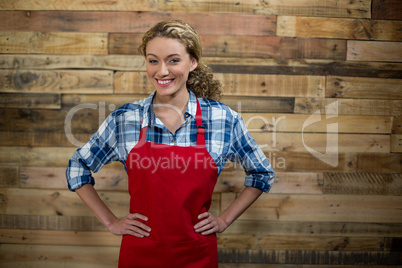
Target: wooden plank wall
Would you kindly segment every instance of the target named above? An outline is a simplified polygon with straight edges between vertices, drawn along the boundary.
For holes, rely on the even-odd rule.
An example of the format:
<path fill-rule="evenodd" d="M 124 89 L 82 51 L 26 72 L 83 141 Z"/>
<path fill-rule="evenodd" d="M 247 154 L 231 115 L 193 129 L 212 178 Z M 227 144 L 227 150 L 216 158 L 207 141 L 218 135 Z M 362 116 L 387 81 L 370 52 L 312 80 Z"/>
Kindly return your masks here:
<path fill-rule="evenodd" d="M 109 234 L 77 197 L 66 189 L 64 174 L 67 163 L 77 146 L 88 139 L 108 113 L 126 102 L 141 99 L 153 90 L 145 75 L 143 61 L 136 50 L 143 32 L 161 19 L 182 18 L 195 26 L 201 35 L 206 61 L 225 85 L 223 101 L 241 113 L 254 137 L 258 141 L 277 172 L 276 180 L 271 193 L 264 195 L 234 224 L 225 233 L 218 235 L 220 267 L 350 267 L 358 265 L 381 267 L 402 264 L 402 32 L 402 5 L 400 0 L 279 1 L 240 0 L 236 1 L 174 0 L 167 1 L 125 0 L 108 1 L 50 0 L 35 1 L 13 0 L 0 0 L 0 267 L 116 267 L 120 238 Z M 120 164 L 112 164 L 95 176 L 101 197 L 119 217 L 128 212 L 127 178 Z M 227 165 L 215 189 L 212 211 L 217 214 L 229 204 L 242 189 L 244 174 L 238 166 Z"/>

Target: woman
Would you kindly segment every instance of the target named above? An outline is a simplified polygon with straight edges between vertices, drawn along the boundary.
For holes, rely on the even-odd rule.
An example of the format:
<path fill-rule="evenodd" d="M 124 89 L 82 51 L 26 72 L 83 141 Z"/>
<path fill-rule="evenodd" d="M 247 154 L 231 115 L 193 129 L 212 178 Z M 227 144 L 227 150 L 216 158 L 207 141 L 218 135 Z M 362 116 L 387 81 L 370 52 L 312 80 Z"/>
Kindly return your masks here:
<path fill-rule="evenodd" d="M 110 114 L 87 144 L 77 150 L 71 159 L 66 173 L 69 189 L 76 192 L 106 227 L 114 234 L 123 236 L 120 252 L 119 267 L 218 267 L 216 233 L 222 232 L 236 219 L 263 193 L 270 190 L 274 174 L 271 165 L 248 132 L 239 114 L 217 101 L 221 93 L 221 84 L 214 79 L 209 67 L 200 62 L 201 46 L 199 36 L 192 27 L 179 19 L 159 23 L 149 30 L 144 36 L 139 50 L 146 60 L 147 75 L 155 90 L 149 97 L 141 101 L 124 105 Z M 129 176 L 130 212 L 124 219 L 118 219 L 100 199 L 93 187 L 94 181 L 90 173 L 99 171 L 102 166 L 113 161 L 122 162 Z M 241 163 L 248 175 L 245 180 L 245 188 L 236 200 L 218 217 L 208 212 L 215 183 L 227 160 Z"/>

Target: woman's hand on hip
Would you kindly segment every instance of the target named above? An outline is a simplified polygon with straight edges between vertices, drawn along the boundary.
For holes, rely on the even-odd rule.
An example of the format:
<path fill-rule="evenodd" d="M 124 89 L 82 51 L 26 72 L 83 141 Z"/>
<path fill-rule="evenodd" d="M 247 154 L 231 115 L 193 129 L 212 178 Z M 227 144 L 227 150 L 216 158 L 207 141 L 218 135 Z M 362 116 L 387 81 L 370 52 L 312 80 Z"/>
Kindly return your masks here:
<path fill-rule="evenodd" d="M 194 228 L 197 233 L 201 233 L 203 235 L 207 235 L 215 233 L 220 233 L 224 231 L 228 226 L 224 221 L 224 220 L 219 217 L 217 217 L 213 216 L 210 212 L 204 212 L 197 217 L 201 221 L 195 225 Z"/>
<path fill-rule="evenodd" d="M 127 215 L 124 219 L 118 219 L 111 224 L 108 228 L 113 234 L 118 235 L 130 235 L 135 236 L 141 238 L 146 237 L 150 235 L 151 228 L 139 220 L 146 221 L 149 219 L 145 216 L 141 214 L 137 213 Z"/>

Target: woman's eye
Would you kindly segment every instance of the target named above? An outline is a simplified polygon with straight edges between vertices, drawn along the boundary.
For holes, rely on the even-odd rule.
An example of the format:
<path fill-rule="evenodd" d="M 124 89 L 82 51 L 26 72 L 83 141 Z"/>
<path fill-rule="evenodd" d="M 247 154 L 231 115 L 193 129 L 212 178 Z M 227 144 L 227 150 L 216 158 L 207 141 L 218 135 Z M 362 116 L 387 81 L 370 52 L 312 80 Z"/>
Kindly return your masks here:
<path fill-rule="evenodd" d="M 178 63 L 181 61 L 178 59 L 173 59 L 172 58 L 171 63 Z"/>
<path fill-rule="evenodd" d="M 148 62 L 151 64 L 156 64 L 158 62 L 155 60 L 149 60 Z"/>

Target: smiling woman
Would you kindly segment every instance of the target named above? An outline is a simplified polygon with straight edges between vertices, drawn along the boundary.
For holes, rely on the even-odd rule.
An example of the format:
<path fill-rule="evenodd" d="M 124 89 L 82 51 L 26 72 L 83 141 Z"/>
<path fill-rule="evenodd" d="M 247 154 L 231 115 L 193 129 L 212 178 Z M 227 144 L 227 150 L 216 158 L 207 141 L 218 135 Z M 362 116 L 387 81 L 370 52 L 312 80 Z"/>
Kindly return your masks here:
<path fill-rule="evenodd" d="M 158 37 L 162 37 L 178 41 L 189 56 L 191 61 L 195 60 L 197 61 L 197 65 L 195 69 L 189 73 L 188 80 L 186 81 L 187 87 L 199 97 L 207 98 L 215 100 L 219 100 L 222 93 L 222 89 L 220 81 L 215 79 L 210 68 L 201 61 L 202 53 L 202 48 L 199 36 L 195 30 L 191 26 L 184 22 L 179 20 L 174 20 L 167 22 L 161 22 L 157 24 L 144 34 L 142 39 L 142 43 L 138 49 L 139 53 L 146 58 L 150 48 L 148 46 L 149 42 Z"/>
<path fill-rule="evenodd" d="M 186 111 L 189 94 L 186 84 L 189 74 L 192 71 L 197 67 L 197 60 L 189 56 L 184 47 L 178 40 L 164 37 L 158 37 L 151 40 L 147 46 L 147 72 L 149 79 L 156 89 L 156 93 L 154 99 L 155 108 L 154 110 L 155 114 L 173 134 L 182 124 L 184 119 L 181 115 Z M 172 108 L 176 106 L 179 110 Z"/>
<path fill-rule="evenodd" d="M 146 59 L 146 66 L 148 77 L 155 90 L 149 97 L 141 101 L 127 104 L 112 112 L 87 144 L 78 149 L 70 160 L 67 175 L 69 188 L 77 193 L 105 226 L 114 234 L 123 236 L 119 259 L 119 267 L 166 267 L 217 268 L 218 264 L 216 233 L 222 232 L 240 216 L 262 193 L 269 191 L 274 179 L 274 172 L 271 165 L 258 145 L 250 135 L 243 120 L 238 113 L 216 100 L 221 95 L 221 86 L 208 67 L 200 62 L 201 48 L 199 37 L 193 28 L 183 21 L 174 20 L 159 23 L 147 32 L 139 49 Z M 122 162 L 128 174 L 130 201 L 130 212 L 124 219 L 118 219 L 101 200 L 92 186 L 94 182 L 90 172 L 97 172 L 106 164 L 115 161 Z M 228 160 L 241 164 L 246 172 L 245 189 L 231 205 L 219 216 L 212 215 L 209 211 L 217 178 Z"/>

